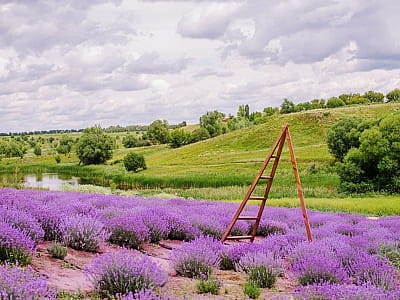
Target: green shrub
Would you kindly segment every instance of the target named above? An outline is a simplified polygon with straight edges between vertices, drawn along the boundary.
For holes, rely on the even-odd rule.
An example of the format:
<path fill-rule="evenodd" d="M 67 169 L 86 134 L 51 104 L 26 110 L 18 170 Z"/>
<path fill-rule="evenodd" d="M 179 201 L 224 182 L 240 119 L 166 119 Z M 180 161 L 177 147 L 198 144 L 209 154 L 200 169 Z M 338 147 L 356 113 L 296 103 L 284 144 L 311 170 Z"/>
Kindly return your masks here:
<path fill-rule="evenodd" d="M 243 284 L 243 291 L 245 295 L 246 295 L 251 299 L 256 299 L 260 296 L 261 292 L 260 288 L 255 282 L 249 281 Z"/>
<path fill-rule="evenodd" d="M 58 155 L 56 155 L 55 158 L 56 163 L 59 164 L 61 161 L 61 157 Z"/>
<path fill-rule="evenodd" d="M 393 247 L 387 246 L 381 246 L 380 250 L 381 254 L 387 258 L 391 264 L 395 267 L 400 271 L 400 245 L 399 247 L 391 246 Z"/>
<path fill-rule="evenodd" d="M 218 295 L 219 294 L 219 290 L 221 286 L 221 282 L 216 278 L 211 276 L 207 279 L 200 279 L 196 286 L 197 288 L 197 292 L 201 294 L 210 293 L 214 295 Z"/>
<path fill-rule="evenodd" d="M 145 160 L 143 156 L 143 155 L 131 152 L 126 155 L 124 159 L 124 165 L 126 170 L 129 171 L 137 172 L 140 168 L 141 169 L 145 170 L 146 168 Z"/>
<path fill-rule="evenodd" d="M 270 288 L 275 284 L 276 280 L 276 275 L 273 271 L 273 270 L 269 269 L 264 266 L 255 266 L 250 269 L 248 275 L 249 273 L 249 278 L 248 280 L 255 283 L 260 287 L 265 288 Z"/>
<path fill-rule="evenodd" d="M 55 258 L 64 259 L 67 254 L 67 247 L 62 246 L 62 244 L 55 242 L 48 247 L 47 250 L 51 255 L 51 256 Z"/>

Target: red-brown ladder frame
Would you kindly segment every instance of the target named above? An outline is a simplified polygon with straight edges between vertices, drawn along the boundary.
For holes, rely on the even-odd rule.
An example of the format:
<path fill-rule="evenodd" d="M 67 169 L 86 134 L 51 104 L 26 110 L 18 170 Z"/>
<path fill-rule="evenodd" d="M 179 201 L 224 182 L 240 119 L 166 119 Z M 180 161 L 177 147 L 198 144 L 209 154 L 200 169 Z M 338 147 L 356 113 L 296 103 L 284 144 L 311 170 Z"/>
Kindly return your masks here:
<path fill-rule="evenodd" d="M 303 190 L 302 188 L 292 141 L 289 129 L 289 125 L 285 124 L 282 129 L 254 180 L 238 209 L 232 219 L 227 229 L 221 238 L 221 242 L 225 242 L 227 240 L 235 240 L 248 239 L 253 243 L 264 210 L 276 171 L 285 141 L 286 140 L 289 148 L 290 156 L 295 178 L 298 196 L 300 200 L 300 204 L 302 211 L 307 237 L 309 241 L 312 241 L 312 236 L 304 198 Z M 237 220 L 251 220 L 255 221 L 250 235 L 240 236 L 229 236 Z M 246 205 L 249 200 L 260 200 L 261 202 L 257 216 L 241 216 L 241 214 Z M 260 180 L 267 180 L 267 185 L 263 196 L 251 196 Z M 273 166 L 268 176 L 264 174 L 266 168 L 271 160 L 273 158 Z"/>

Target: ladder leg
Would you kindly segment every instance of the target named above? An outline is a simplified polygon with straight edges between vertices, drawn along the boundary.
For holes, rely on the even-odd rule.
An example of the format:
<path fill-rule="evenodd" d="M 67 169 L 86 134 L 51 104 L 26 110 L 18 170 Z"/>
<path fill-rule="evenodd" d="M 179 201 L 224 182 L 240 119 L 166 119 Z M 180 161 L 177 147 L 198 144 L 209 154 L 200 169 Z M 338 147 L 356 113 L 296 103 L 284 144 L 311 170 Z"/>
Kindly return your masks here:
<path fill-rule="evenodd" d="M 298 170 L 297 163 L 294 151 L 294 149 L 289 129 L 288 127 L 286 136 L 288 144 L 288 146 L 290 154 L 291 161 L 293 168 L 296 184 L 298 195 L 300 200 L 300 204 L 303 216 L 306 231 L 308 240 L 311 242 L 313 240 L 310 226 L 308 217 L 305 203 L 303 190 L 302 187 Z"/>

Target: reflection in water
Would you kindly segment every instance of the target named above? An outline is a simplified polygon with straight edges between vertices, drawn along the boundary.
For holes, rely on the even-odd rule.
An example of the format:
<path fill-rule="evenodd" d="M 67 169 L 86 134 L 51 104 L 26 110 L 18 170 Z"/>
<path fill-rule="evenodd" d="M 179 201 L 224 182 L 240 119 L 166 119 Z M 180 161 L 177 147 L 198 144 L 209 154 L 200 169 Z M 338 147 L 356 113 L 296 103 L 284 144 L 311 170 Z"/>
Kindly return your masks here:
<path fill-rule="evenodd" d="M 63 184 L 67 183 L 73 186 L 78 186 L 81 180 L 77 177 L 74 177 L 63 174 L 63 175 L 55 173 L 47 173 L 27 174 L 23 174 L 19 173 L 17 174 L 0 174 L 0 180 L 4 183 L 2 184 L 19 185 L 24 187 L 35 188 L 46 189 L 54 191 L 61 191 Z"/>
<path fill-rule="evenodd" d="M 35 174 L 25 175 L 23 186 L 27 187 L 36 188 L 42 188 L 51 190 L 56 191 L 62 190 L 62 185 L 65 183 L 71 184 L 73 186 L 78 186 L 80 180 L 76 177 L 66 177 L 65 175 L 60 178 L 59 174 L 53 173 L 43 173 L 38 176 L 36 176 L 40 174 Z"/>

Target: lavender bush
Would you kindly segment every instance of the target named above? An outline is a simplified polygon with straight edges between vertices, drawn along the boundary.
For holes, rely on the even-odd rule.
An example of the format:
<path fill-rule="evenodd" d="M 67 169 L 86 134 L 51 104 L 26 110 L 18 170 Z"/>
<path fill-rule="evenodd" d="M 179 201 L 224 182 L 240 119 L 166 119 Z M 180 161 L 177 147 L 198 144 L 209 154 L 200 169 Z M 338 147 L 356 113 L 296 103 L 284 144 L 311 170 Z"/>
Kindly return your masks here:
<path fill-rule="evenodd" d="M 174 249 L 171 254 L 171 258 L 174 267 L 178 274 L 183 276 L 192 278 L 193 277 L 199 278 L 203 276 L 208 277 L 212 272 L 212 267 L 218 267 L 220 263 L 220 255 L 223 250 L 223 244 L 211 237 L 200 237 L 190 242 L 184 243 L 180 249 Z"/>
<path fill-rule="evenodd" d="M 86 251 L 93 252 L 97 251 L 101 243 L 107 239 L 108 235 L 104 228 L 103 224 L 97 220 L 91 217 L 82 215 L 77 215 L 71 217 L 62 224 L 61 228 L 63 232 L 63 239 L 66 245 L 74 249 L 78 250 L 82 250 Z"/>
<path fill-rule="evenodd" d="M 46 279 L 37 275 L 30 267 L 23 269 L 16 267 L 12 267 L 6 264 L 7 265 L 0 266 L 0 299 L 27 300 L 56 299 L 56 292 L 48 287 Z"/>
<path fill-rule="evenodd" d="M 260 222 L 259 226 L 257 230 L 257 235 L 266 236 L 278 234 L 282 234 L 280 235 L 286 234 L 289 230 L 288 226 L 285 223 L 265 218 L 262 218 Z"/>
<path fill-rule="evenodd" d="M 150 235 L 150 241 L 157 244 L 160 240 L 165 239 L 168 235 L 170 231 L 169 225 L 167 221 L 166 212 L 164 209 L 156 208 L 148 208 L 140 212 L 139 217 L 142 218 L 144 225 L 149 229 Z"/>
<path fill-rule="evenodd" d="M 0 221 L 0 261 L 8 262 L 13 264 L 18 263 L 21 265 L 25 265 L 30 262 L 30 258 L 35 248 L 35 244 L 33 240 L 25 234 L 6 223 Z"/>
<path fill-rule="evenodd" d="M 111 242 L 121 246 L 136 249 L 140 249 L 142 244 L 146 242 L 150 241 L 150 233 L 148 229 L 143 222 L 142 218 L 132 214 L 127 215 L 114 217 L 107 221 L 106 226 L 111 233 L 109 240 Z"/>
<path fill-rule="evenodd" d="M 120 251 L 111 252 L 101 255 L 93 261 L 91 265 L 86 267 L 85 270 L 93 283 L 96 290 L 102 297 L 113 297 L 116 295 L 125 295 L 139 293 L 144 290 L 153 290 L 164 285 L 167 280 L 167 274 L 161 269 L 145 255 L 138 255 L 135 251 L 124 249 Z"/>
<path fill-rule="evenodd" d="M 10 224 L 13 227 L 19 230 L 28 236 L 36 242 L 43 240 L 44 236 L 44 232 L 38 221 L 31 215 L 24 211 L 13 208 L 9 208 L 2 206 L 4 207 L 0 207 L 0 221 Z"/>
<path fill-rule="evenodd" d="M 299 288 L 294 295 L 294 299 L 299 300 L 315 300 L 317 299 L 330 300 L 396 300 L 400 299 L 400 291 L 386 291 L 381 289 L 374 286 L 363 285 L 361 286 L 353 285 L 324 284 L 320 285 L 311 285 Z"/>
<path fill-rule="evenodd" d="M 251 252 L 246 254 L 241 258 L 237 264 L 236 269 L 243 272 L 247 273 L 249 276 L 249 280 L 256 283 L 262 288 L 271 288 L 275 284 L 277 276 L 283 275 L 284 269 L 282 260 L 274 257 L 272 253 L 260 252 Z"/>

